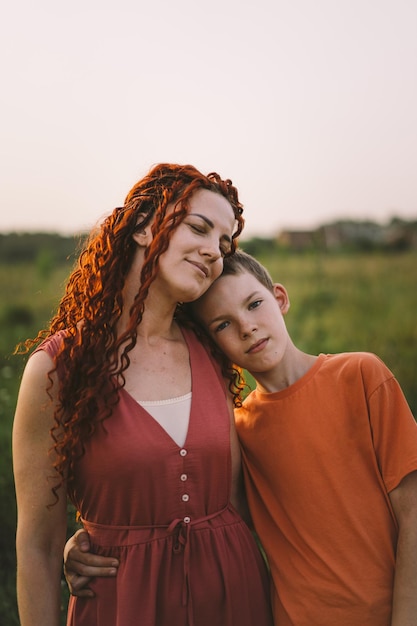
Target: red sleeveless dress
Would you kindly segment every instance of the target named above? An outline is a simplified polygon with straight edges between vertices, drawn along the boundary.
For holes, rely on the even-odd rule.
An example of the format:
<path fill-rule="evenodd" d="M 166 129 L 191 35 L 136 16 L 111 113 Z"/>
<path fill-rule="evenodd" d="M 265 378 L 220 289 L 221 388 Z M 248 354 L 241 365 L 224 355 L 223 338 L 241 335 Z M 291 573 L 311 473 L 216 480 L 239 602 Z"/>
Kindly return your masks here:
<path fill-rule="evenodd" d="M 217 366 L 191 331 L 183 331 L 189 350 L 192 375 L 192 403 L 187 439 L 181 449 L 155 419 L 124 390 L 120 390 L 120 400 L 113 413 L 86 443 L 84 456 L 77 463 L 74 487 L 70 496 L 81 515 L 96 553 L 120 559 L 118 575 L 113 579 L 97 578 L 91 583 L 97 596 L 93 599 L 70 598 L 67 626 L 272 626 L 268 577 L 264 563 L 252 534 L 230 502 L 231 466 L 230 441 L 230 423 L 225 397 L 225 388 Z M 41 347 L 53 355 L 57 347 L 53 337 Z"/>

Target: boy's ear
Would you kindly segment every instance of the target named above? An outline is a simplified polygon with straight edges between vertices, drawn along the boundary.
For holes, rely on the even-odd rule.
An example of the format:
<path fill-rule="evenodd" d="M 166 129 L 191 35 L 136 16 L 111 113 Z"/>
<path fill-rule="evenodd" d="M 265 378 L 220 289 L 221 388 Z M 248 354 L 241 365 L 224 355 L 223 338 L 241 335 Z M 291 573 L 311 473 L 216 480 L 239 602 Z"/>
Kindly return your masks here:
<path fill-rule="evenodd" d="M 141 247 L 147 247 L 151 242 L 153 237 L 152 236 L 151 227 L 152 221 L 138 230 L 134 232 L 133 237 L 134 241 Z M 138 224 L 147 216 L 143 213 L 138 214 Z"/>
<path fill-rule="evenodd" d="M 277 300 L 281 312 L 284 316 L 287 313 L 290 307 L 290 302 L 287 290 L 285 288 L 282 284 L 278 283 L 273 284 L 273 292 L 276 300 Z"/>

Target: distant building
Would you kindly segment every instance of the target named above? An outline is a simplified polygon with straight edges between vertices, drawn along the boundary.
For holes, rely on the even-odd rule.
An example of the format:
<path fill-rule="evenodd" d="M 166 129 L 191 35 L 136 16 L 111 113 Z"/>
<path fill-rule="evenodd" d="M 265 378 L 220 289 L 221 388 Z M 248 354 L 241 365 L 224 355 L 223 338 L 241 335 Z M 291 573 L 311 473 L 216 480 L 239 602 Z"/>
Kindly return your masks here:
<path fill-rule="evenodd" d="M 302 231 L 296 231 L 282 230 L 277 237 L 277 242 L 280 246 L 298 251 L 309 249 L 316 247 L 316 232 L 308 230 Z"/>
<path fill-rule="evenodd" d="M 330 250 L 345 247 L 368 249 L 380 248 L 395 249 L 417 249 L 417 221 L 407 222 L 393 218 L 389 224 L 383 225 L 370 221 L 362 221 L 344 220 L 323 225 L 315 230 L 282 230 L 275 239 L 279 246 L 297 251 L 316 249 Z"/>

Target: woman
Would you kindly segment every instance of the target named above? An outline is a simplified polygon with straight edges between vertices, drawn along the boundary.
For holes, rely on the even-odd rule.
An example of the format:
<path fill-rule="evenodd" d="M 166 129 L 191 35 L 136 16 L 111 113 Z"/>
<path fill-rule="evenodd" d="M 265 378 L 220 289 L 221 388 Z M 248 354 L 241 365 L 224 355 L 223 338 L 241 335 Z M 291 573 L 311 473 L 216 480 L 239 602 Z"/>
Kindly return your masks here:
<path fill-rule="evenodd" d="M 76 626 L 183 626 L 272 624 L 265 567 L 251 534 L 239 514 L 240 459 L 229 395 L 217 365 L 190 329 L 180 324 L 179 303 L 196 300 L 222 272 L 222 257 L 234 252 L 235 240 L 243 228 L 242 209 L 235 187 L 215 174 L 204 176 L 193 167 L 159 164 L 129 192 L 123 207 L 116 209 L 91 236 L 67 285 L 66 292 L 48 329 L 26 344 L 26 349 L 44 339 L 27 362 L 19 393 L 13 433 L 14 466 L 18 509 L 17 547 L 19 612 L 22 626 L 59 626 L 60 576 L 66 529 L 66 494 L 76 506 L 96 553 L 119 559 L 118 577 L 94 580 L 94 599 L 71 598 L 67 623 Z"/>

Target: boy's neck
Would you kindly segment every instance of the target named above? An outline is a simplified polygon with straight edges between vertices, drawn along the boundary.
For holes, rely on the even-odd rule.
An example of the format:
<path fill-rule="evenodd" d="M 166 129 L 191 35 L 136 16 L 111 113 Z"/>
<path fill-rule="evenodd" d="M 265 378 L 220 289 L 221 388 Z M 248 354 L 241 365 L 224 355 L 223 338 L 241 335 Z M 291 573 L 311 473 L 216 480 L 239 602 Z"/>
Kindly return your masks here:
<path fill-rule="evenodd" d="M 291 358 L 284 359 L 278 367 L 268 372 L 264 373 L 250 372 L 256 382 L 258 390 L 263 393 L 273 393 L 284 390 L 292 385 L 302 378 L 311 368 L 317 359 L 317 356 L 305 353 L 295 348 L 292 352 Z"/>

